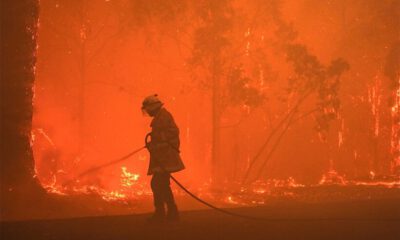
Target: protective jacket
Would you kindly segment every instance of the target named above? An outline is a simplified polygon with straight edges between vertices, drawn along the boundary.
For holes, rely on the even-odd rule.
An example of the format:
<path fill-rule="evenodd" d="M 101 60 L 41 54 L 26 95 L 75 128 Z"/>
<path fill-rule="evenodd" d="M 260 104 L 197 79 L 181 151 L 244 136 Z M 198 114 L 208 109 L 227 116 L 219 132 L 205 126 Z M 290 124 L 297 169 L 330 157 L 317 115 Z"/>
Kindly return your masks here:
<path fill-rule="evenodd" d="M 150 161 L 148 171 L 148 175 L 151 175 L 156 172 L 161 172 L 165 171 L 171 173 L 180 171 L 184 169 L 185 167 L 180 156 L 179 148 L 180 146 L 179 134 L 179 130 L 172 116 L 165 108 L 161 107 L 161 108 L 154 117 L 151 123 L 152 132 L 150 133 L 151 141 L 147 143 L 147 147 L 150 153 Z"/>

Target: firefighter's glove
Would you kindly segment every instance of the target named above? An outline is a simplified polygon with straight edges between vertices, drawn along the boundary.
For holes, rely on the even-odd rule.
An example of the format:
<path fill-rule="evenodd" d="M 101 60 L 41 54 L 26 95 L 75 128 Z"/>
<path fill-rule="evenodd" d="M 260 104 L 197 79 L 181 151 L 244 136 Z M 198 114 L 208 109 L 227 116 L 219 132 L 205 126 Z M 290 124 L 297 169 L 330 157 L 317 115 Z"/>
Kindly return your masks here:
<path fill-rule="evenodd" d="M 152 151 L 154 148 L 154 143 L 153 145 L 150 141 L 148 144 L 147 142 L 145 147 L 149 150 L 147 151 Z"/>

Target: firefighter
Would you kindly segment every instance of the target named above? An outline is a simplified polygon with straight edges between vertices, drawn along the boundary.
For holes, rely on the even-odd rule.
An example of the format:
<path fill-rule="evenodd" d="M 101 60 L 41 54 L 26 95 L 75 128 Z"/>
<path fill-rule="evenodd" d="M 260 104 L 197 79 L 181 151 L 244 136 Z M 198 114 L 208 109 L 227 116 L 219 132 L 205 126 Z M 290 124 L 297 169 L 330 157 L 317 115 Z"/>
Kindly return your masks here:
<path fill-rule="evenodd" d="M 153 194 L 155 212 L 149 220 L 149 222 L 161 222 L 165 220 L 170 221 L 179 221 L 179 214 L 170 185 L 170 173 L 181 171 L 185 168 L 180 156 L 179 148 L 180 144 L 179 135 L 179 130 L 171 114 L 162 106 L 164 105 L 160 100 L 157 95 L 152 95 L 145 98 L 142 104 L 142 109 L 143 113 L 153 118 L 151 124 L 152 131 L 146 137 L 146 146 L 150 154 L 150 159 L 148 171 L 147 175 L 152 175 L 151 183 L 151 187 Z M 167 213 L 165 210 L 165 204 L 167 207 Z"/>

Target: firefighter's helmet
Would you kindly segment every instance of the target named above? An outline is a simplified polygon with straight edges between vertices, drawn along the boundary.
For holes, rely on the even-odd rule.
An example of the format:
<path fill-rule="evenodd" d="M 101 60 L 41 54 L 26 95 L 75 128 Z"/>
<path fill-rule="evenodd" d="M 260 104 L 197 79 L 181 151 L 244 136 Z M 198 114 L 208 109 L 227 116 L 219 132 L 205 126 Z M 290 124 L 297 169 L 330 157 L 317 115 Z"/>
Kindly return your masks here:
<path fill-rule="evenodd" d="M 155 95 L 151 95 L 145 98 L 142 103 L 142 111 L 145 112 L 146 112 L 151 115 L 153 112 L 160 108 L 163 104 L 164 103 L 159 99 L 157 94 L 153 94 Z"/>

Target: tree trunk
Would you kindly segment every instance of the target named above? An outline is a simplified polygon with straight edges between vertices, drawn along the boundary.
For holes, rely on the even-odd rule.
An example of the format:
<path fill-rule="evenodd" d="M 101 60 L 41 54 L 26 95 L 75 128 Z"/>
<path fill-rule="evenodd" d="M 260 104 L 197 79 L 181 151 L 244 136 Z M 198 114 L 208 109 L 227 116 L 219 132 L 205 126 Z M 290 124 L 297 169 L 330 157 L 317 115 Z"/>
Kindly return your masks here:
<path fill-rule="evenodd" d="M 1 3 L 1 76 L 1 111 L 0 123 L 1 145 L 0 171 L 1 173 L 1 218 L 5 215 L 10 208 L 7 204 L 12 203 L 13 206 L 17 206 L 21 201 L 29 202 L 24 198 L 29 194 L 30 196 L 45 193 L 34 176 L 34 161 L 31 146 L 31 129 L 33 108 L 32 106 L 33 94 L 34 72 L 36 44 L 36 33 L 38 14 L 38 0 L 3 0 Z"/>
<path fill-rule="evenodd" d="M 85 148 L 85 135 L 86 137 L 85 130 L 85 122 L 86 115 L 85 117 L 86 104 L 85 100 L 86 100 L 86 57 L 86 42 L 82 42 L 80 48 L 79 57 L 80 55 L 79 64 L 79 81 L 80 86 L 79 91 L 79 99 L 78 101 L 79 115 L 78 119 L 79 123 L 79 140 L 78 138 L 79 146 L 79 153 L 81 156 L 84 154 Z"/>
<path fill-rule="evenodd" d="M 212 169 L 212 181 L 217 184 L 221 183 L 222 175 L 221 169 L 220 148 L 220 120 L 221 116 L 220 105 L 220 80 L 218 75 L 214 69 L 213 73 L 213 77 L 212 106 L 212 165 L 211 163 Z M 215 69 L 215 64 L 214 67 Z"/>

